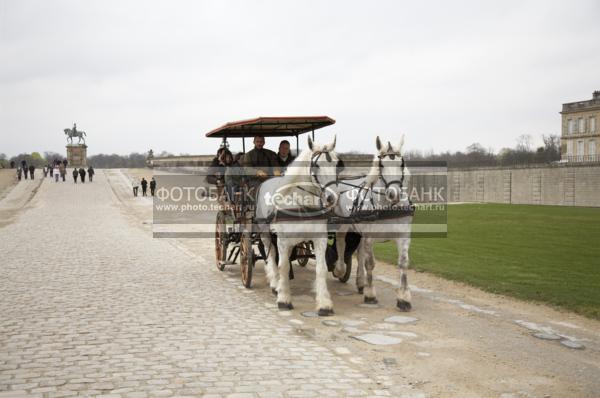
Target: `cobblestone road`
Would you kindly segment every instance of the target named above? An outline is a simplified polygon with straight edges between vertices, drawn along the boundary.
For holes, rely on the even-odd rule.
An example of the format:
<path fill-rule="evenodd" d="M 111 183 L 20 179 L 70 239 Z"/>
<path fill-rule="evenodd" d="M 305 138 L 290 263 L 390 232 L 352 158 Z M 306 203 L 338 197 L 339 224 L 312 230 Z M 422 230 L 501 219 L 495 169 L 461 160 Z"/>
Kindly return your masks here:
<path fill-rule="evenodd" d="M 252 294 L 247 294 L 165 240 L 152 239 L 150 234 L 129 222 L 101 172 L 93 183 L 80 184 L 44 182 L 26 210 L 12 224 L 0 229 L 0 245 L 2 249 L 0 291 L 0 397 L 31 395 L 48 397 L 104 395 L 113 397 L 176 396 L 286 397 L 388 395 L 390 391 L 378 390 L 374 379 L 354 368 L 352 364 L 309 338 L 296 334 L 289 324 Z"/>

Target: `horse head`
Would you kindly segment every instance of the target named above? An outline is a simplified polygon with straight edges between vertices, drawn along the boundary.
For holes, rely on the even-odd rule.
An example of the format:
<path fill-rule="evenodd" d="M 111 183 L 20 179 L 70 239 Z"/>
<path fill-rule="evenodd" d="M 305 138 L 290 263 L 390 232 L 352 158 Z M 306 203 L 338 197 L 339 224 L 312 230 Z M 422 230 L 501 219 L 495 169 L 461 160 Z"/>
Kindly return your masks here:
<path fill-rule="evenodd" d="M 372 185 L 379 181 L 383 184 L 385 197 L 392 203 L 399 203 L 402 198 L 402 191 L 406 170 L 402 153 L 402 149 L 404 142 L 404 136 L 403 134 L 397 146 L 388 141 L 386 146 L 383 144 L 378 136 L 376 140 L 377 155 L 373 165 L 372 171 L 369 175 L 371 184 Z"/>
<path fill-rule="evenodd" d="M 309 172 L 312 182 L 316 184 L 321 190 L 322 198 L 327 205 L 331 205 L 335 203 L 337 199 L 336 192 L 330 188 L 333 185 L 338 185 L 338 165 L 339 159 L 335 152 L 336 140 L 336 136 L 334 136 L 333 142 L 323 145 L 319 145 L 312 141 L 310 135 L 308 138 L 308 147 L 311 152 L 310 157 L 310 167 Z"/>
<path fill-rule="evenodd" d="M 298 156 L 287 168 L 285 176 L 287 184 L 291 188 L 297 185 L 306 187 L 302 191 L 310 190 L 312 195 L 320 197 L 322 202 L 329 206 L 335 203 L 337 196 L 331 186 L 337 184 L 338 180 L 336 167 L 338 163 L 338 158 L 335 152 L 336 139 L 334 138 L 333 142 L 325 145 L 316 144 L 309 136 L 308 141 L 308 149 L 301 152 Z"/>

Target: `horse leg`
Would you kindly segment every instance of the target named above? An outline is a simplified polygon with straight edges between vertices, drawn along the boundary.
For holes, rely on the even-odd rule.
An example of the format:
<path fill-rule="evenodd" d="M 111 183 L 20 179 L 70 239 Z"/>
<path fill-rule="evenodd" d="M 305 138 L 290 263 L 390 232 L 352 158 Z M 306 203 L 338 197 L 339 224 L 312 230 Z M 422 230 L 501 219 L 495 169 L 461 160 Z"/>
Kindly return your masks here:
<path fill-rule="evenodd" d="M 368 238 L 362 238 L 357 250 L 357 268 L 356 283 L 357 289 L 360 294 L 363 294 L 365 283 L 365 263 L 368 253 L 365 248 L 365 243 Z"/>
<path fill-rule="evenodd" d="M 398 264 L 400 272 L 400 286 L 397 290 L 397 307 L 402 311 L 410 311 L 412 307 L 411 302 L 411 293 L 408 286 L 407 277 L 407 271 L 409 262 L 409 258 L 410 236 L 405 238 L 400 238 L 396 239 L 398 254 Z"/>
<path fill-rule="evenodd" d="M 345 258 L 345 244 L 346 232 L 341 229 L 336 233 L 336 243 L 337 259 L 333 273 L 334 277 L 340 277 L 344 276 L 346 269 L 346 265 L 344 260 Z"/>
<path fill-rule="evenodd" d="M 375 288 L 373 284 L 373 270 L 375 265 L 375 261 L 373 253 L 373 240 L 366 237 L 364 247 L 364 266 L 366 269 L 366 286 L 364 292 L 364 303 L 375 304 L 378 302 L 376 295 Z"/>
<path fill-rule="evenodd" d="M 316 271 L 315 284 L 317 309 L 319 316 L 328 316 L 333 315 L 333 305 L 327 286 L 327 278 L 328 272 L 325 255 L 327 244 L 327 238 L 325 237 L 313 239 L 316 261 Z"/>
<path fill-rule="evenodd" d="M 277 266 L 275 256 L 277 248 L 272 242 L 269 236 L 264 237 L 264 234 L 261 238 L 263 244 L 267 252 L 267 258 L 265 264 L 265 269 L 268 282 L 273 294 L 277 294 L 278 274 Z"/>
<path fill-rule="evenodd" d="M 279 267 L 279 278 L 277 286 L 277 305 L 280 310 L 290 310 L 294 308 L 291 302 L 291 295 L 289 279 L 289 275 L 290 263 L 289 259 L 293 246 L 288 243 L 287 239 L 283 238 L 278 239 L 279 260 L 278 269 Z"/>

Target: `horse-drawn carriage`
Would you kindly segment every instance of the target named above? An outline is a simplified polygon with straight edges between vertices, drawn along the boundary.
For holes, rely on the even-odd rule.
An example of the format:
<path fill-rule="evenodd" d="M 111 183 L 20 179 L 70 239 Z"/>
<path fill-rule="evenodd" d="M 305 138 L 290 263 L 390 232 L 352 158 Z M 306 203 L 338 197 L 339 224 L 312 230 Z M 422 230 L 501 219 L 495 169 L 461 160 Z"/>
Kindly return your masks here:
<path fill-rule="evenodd" d="M 223 181 L 218 183 L 218 194 L 220 209 L 216 215 L 215 230 L 215 244 L 216 264 L 219 270 L 223 271 L 227 265 L 234 264 L 239 261 L 243 286 L 251 288 L 253 269 L 257 260 L 266 261 L 270 250 L 277 244 L 273 236 L 273 245 L 265 245 L 265 240 L 260 237 L 256 227 L 255 206 L 258 186 L 250 187 L 247 177 L 242 175 L 241 182 L 235 192 L 225 189 Z M 252 138 L 257 135 L 265 137 L 295 137 L 297 150 L 296 154 L 300 153 L 299 136 L 310 132 L 314 141 L 315 130 L 334 124 L 335 120 L 325 116 L 311 117 L 265 117 L 228 123 L 205 134 L 211 138 L 221 138 L 221 148 L 228 148 L 230 138 L 242 138 L 242 151 L 246 153 L 246 138 Z M 307 240 L 294 246 L 290 256 L 290 262 L 295 261 L 301 266 L 306 266 L 310 258 L 315 258 L 313 241 Z M 358 244 L 357 237 L 349 234 L 346 238 L 345 260 L 346 266 L 343 274 L 335 276 L 344 283 L 350 278 L 352 255 Z M 327 251 L 327 267 L 332 273 L 337 259 L 335 233 L 330 233 Z M 290 266 L 290 277 L 294 275 Z M 274 257 L 278 257 L 277 249 Z"/>
<path fill-rule="evenodd" d="M 227 148 L 229 138 L 241 138 L 244 153 L 246 137 L 296 137 L 297 157 L 287 168 L 285 174 L 265 179 L 254 185 L 243 179 L 235 190 L 220 186 L 220 207 L 216 216 L 215 243 L 217 268 L 221 269 L 239 260 L 243 284 L 247 289 L 251 286 L 253 269 L 257 260 L 264 260 L 266 273 L 271 289 L 277 296 L 278 307 L 283 310 L 293 309 L 289 281 L 293 276 L 291 265 L 293 260 L 304 266 L 311 257 L 315 259 L 316 308 L 320 316 L 333 315 L 333 304 L 327 286 L 327 273 L 332 272 L 341 282 L 349 280 L 353 252 L 357 250 L 357 287 L 367 303 L 377 303 L 372 273 L 375 263 L 373 255 L 373 242 L 383 239 L 397 241 L 400 281 L 397 291 L 397 307 L 404 312 L 411 309 L 411 298 L 407 280 L 408 252 L 414 208 L 405 194 L 405 166 L 402 154 L 403 137 L 398 145 L 385 144 L 377 137 L 375 154 L 367 165 L 367 171 L 351 172 L 345 177 L 341 172 L 344 168 L 335 151 L 336 140 L 325 145 L 314 144 L 314 131 L 336 122 L 327 116 L 312 117 L 266 117 L 229 123 L 208 133 L 208 137 L 222 138 L 222 147 Z M 310 131 L 307 150 L 299 151 L 299 136 Z"/>

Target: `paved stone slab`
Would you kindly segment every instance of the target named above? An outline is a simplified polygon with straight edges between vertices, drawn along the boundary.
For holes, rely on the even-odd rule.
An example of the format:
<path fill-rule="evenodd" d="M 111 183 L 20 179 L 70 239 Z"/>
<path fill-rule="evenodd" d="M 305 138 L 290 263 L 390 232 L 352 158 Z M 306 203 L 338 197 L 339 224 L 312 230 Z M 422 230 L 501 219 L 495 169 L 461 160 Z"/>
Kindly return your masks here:
<path fill-rule="evenodd" d="M 401 343 L 403 339 L 388 336 L 384 335 L 371 333 L 372 334 L 366 334 L 354 336 L 350 336 L 353 338 L 373 345 L 393 345 Z"/>
<path fill-rule="evenodd" d="M 387 334 L 391 335 L 404 337 L 409 338 L 415 338 L 419 336 L 416 333 L 403 331 L 389 331 L 391 332 L 387 332 Z"/>
<path fill-rule="evenodd" d="M 401 324 L 406 324 L 415 322 L 419 319 L 412 317 L 408 316 L 396 315 L 397 316 L 393 316 L 385 318 L 384 321 L 387 322 Z"/>
<path fill-rule="evenodd" d="M 301 315 L 307 317 L 312 318 L 317 317 L 319 316 L 317 312 L 311 311 L 305 311 L 307 312 L 302 312 Z"/>
<path fill-rule="evenodd" d="M 561 338 L 560 336 L 553 334 L 545 333 L 542 332 L 538 333 L 534 333 L 533 336 L 540 339 L 549 340 L 560 340 Z"/>
<path fill-rule="evenodd" d="M 360 320 L 349 320 L 345 319 L 347 320 L 341 320 L 340 323 L 345 326 L 356 327 L 356 326 L 365 325 L 366 323 L 366 321 Z"/>
<path fill-rule="evenodd" d="M 582 344 L 574 341 L 568 340 L 562 340 L 560 343 L 566 347 L 574 349 L 583 349 L 586 347 Z"/>

